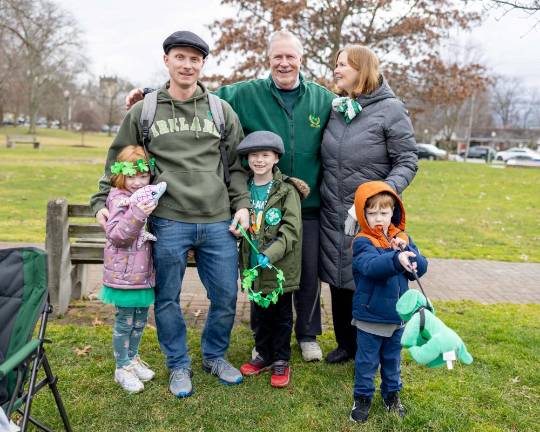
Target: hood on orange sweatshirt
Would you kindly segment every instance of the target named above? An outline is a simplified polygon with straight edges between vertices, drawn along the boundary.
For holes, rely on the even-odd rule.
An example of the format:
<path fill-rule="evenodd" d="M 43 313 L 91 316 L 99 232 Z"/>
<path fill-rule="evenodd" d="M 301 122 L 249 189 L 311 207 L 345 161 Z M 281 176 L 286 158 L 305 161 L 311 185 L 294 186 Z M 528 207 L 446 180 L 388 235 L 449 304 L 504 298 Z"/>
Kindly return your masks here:
<path fill-rule="evenodd" d="M 403 232 L 405 228 L 405 212 L 402 201 L 399 196 L 389 185 L 382 181 L 373 181 L 364 183 L 357 188 L 354 201 L 356 214 L 361 231 L 356 237 L 365 237 L 369 239 L 375 247 L 387 248 L 392 247 L 380 228 L 371 228 L 368 223 L 365 216 L 365 211 L 366 201 L 370 198 L 382 192 L 390 193 L 394 197 L 395 203 L 391 223 L 388 229 L 388 239 L 398 237 L 404 240 L 408 243 L 408 236 Z"/>

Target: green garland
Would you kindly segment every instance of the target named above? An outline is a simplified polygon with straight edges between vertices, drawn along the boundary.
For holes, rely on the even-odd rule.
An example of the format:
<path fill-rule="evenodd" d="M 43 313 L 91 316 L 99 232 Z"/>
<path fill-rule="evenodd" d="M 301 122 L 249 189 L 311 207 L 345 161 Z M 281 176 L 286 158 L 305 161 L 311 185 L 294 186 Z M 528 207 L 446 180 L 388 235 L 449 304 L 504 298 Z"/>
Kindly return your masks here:
<path fill-rule="evenodd" d="M 118 161 L 114 163 L 111 167 L 111 173 L 117 175 L 122 174 L 128 176 L 133 176 L 137 175 L 137 170 L 141 173 L 149 172 L 150 168 L 154 168 L 155 164 L 155 159 L 150 157 L 148 164 L 145 160 L 141 159 L 137 160 L 136 163 L 124 161 L 122 162 Z"/>
<path fill-rule="evenodd" d="M 277 287 L 270 293 L 264 296 L 261 292 L 256 292 L 252 289 L 253 283 L 257 278 L 259 274 L 257 267 L 261 267 L 258 265 L 250 269 L 246 269 L 243 271 L 242 286 L 243 290 L 247 293 L 248 299 L 263 308 L 268 308 L 271 303 L 276 304 L 278 300 L 279 295 L 284 293 L 283 288 L 283 282 L 285 279 L 283 275 L 283 271 L 274 266 L 270 267 L 276 271 Z"/>
<path fill-rule="evenodd" d="M 247 293 L 248 299 L 263 308 L 268 308 L 271 303 L 276 304 L 278 300 L 279 295 L 284 293 L 283 288 L 283 283 L 285 279 L 282 270 L 270 264 L 270 269 L 276 270 L 277 287 L 270 293 L 265 296 L 263 296 L 262 292 L 255 292 L 252 288 L 254 282 L 260 274 L 257 269 L 261 265 L 257 265 L 250 269 L 245 269 L 242 273 L 243 278 L 241 282 L 243 290 Z M 237 227 L 245 239 L 256 254 L 260 253 L 249 237 L 247 233 L 238 222 Z"/>

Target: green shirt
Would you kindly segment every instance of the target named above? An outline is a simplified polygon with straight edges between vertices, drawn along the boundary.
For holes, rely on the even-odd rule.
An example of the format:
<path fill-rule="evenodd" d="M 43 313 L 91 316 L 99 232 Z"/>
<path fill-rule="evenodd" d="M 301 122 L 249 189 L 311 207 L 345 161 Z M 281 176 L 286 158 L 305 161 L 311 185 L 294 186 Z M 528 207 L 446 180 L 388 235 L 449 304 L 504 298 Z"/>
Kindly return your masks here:
<path fill-rule="evenodd" d="M 285 152 L 278 164 L 279 169 L 286 175 L 299 178 L 306 182 L 311 188 L 311 193 L 302 203 L 302 218 L 318 217 L 320 203 L 320 191 L 321 172 L 320 149 L 324 129 L 330 116 L 331 104 L 336 95 L 314 82 L 306 81 L 300 74 L 300 84 L 298 88 L 298 94 L 291 111 L 287 111 L 287 105 L 282 95 L 275 85 L 271 77 L 246 81 L 222 87 L 217 91 L 217 95 L 226 100 L 238 115 L 245 135 L 255 131 L 271 131 L 281 136 L 284 142 Z"/>
<path fill-rule="evenodd" d="M 300 86 L 298 86 L 292 90 L 278 89 L 278 91 L 282 99 L 289 114 L 293 112 L 293 109 L 294 105 L 300 94 Z"/>
<path fill-rule="evenodd" d="M 249 184 L 249 190 L 251 198 L 250 221 L 250 227 L 249 229 L 252 241 L 257 248 L 259 248 L 258 239 L 259 230 L 262 225 L 262 219 L 264 216 L 264 209 L 269 197 L 269 193 L 273 183 L 273 180 L 263 185 L 256 185 L 252 180 Z M 257 255 L 252 249 L 250 259 L 251 267 L 257 266 Z"/>

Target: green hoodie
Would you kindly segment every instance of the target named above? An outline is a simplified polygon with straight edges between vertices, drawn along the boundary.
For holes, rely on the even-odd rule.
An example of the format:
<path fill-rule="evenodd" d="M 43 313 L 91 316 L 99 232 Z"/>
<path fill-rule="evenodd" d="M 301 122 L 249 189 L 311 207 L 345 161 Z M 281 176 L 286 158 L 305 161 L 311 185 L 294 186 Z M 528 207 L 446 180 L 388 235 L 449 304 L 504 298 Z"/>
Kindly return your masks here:
<path fill-rule="evenodd" d="M 236 147 L 243 138 L 243 133 L 237 116 L 228 104 L 222 100 L 225 122 L 225 144 L 228 154 L 231 182 L 228 190 L 225 184 L 219 149 L 219 133 L 211 117 L 206 88 L 199 81 L 194 97 L 184 101 L 173 99 L 167 90 L 168 83 L 159 90 L 157 110 L 151 132 L 150 153 L 156 158 L 156 173 L 152 183 L 167 182 L 167 189 L 153 214 L 159 217 L 188 223 L 208 223 L 228 220 L 231 216 L 231 211 L 249 207 L 249 196 L 246 185 L 246 174 L 236 153 Z M 142 144 L 142 133 L 139 122 L 143 101 L 133 106 L 124 119 L 118 134 L 109 149 L 104 174 L 99 183 L 99 191 L 91 199 L 91 205 L 94 212 L 104 207 L 106 198 L 110 188 L 110 167 L 123 147 L 132 144 Z"/>
<path fill-rule="evenodd" d="M 319 191 L 321 176 L 320 148 L 324 129 L 330 116 L 332 100 L 336 97 L 332 92 L 313 82 L 307 81 L 300 74 L 300 92 L 291 112 L 288 111 L 276 86 L 271 77 L 240 82 L 220 88 L 216 94 L 229 103 L 238 115 L 244 131 L 246 135 L 255 131 L 271 131 L 279 135 L 283 139 L 285 147 L 285 153 L 280 159 L 278 166 L 285 175 L 299 178 L 305 181 L 311 189 L 310 195 L 302 204 L 302 215 L 307 218 L 318 215 L 320 204 L 320 196 Z"/>

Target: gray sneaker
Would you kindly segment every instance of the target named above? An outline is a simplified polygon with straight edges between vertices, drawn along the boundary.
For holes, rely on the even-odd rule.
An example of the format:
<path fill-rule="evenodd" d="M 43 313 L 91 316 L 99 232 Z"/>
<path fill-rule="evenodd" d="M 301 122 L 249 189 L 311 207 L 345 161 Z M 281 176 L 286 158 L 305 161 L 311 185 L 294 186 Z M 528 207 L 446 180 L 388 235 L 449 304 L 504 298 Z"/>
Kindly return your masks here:
<path fill-rule="evenodd" d="M 186 368 L 178 368 L 170 370 L 169 383 L 169 389 L 173 395 L 179 398 L 183 398 L 191 396 L 193 393 L 193 389 L 191 379 L 193 375 L 191 370 Z"/>
<path fill-rule="evenodd" d="M 203 359 L 202 363 L 203 369 L 207 372 L 212 374 L 218 377 L 222 383 L 230 385 L 239 384 L 243 381 L 243 377 L 239 370 L 234 367 L 227 361 L 223 358 L 219 358 L 215 359 Z"/>

